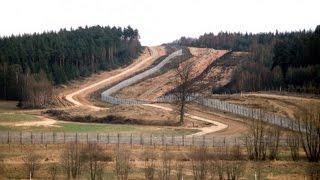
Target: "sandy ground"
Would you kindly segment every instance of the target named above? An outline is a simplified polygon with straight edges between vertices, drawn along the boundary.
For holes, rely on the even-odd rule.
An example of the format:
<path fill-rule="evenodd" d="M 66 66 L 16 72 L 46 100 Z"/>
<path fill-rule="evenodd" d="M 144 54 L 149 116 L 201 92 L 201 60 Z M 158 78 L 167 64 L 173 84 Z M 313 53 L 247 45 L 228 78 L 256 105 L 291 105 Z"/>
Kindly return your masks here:
<path fill-rule="evenodd" d="M 88 109 L 95 111 L 103 110 L 103 108 L 93 105 L 85 98 L 90 94 L 102 88 L 111 84 L 122 80 L 132 75 L 136 72 L 144 69 L 151 65 L 157 58 L 165 54 L 164 47 L 154 47 L 146 48 L 145 52 L 129 66 L 125 68 L 107 72 L 101 74 L 96 77 L 90 77 L 86 83 L 82 83 L 77 89 L 76 91 L 72 91 L 69 93 L 62 92 L 62 97 L 76 106 L 84 106 Z"/>
<path fill-rule="evenodd" d="M 174 75 L 173 69 L 155 77 L 150 78 L 131 86 L 127 87 L 116 93 L 116 96 L 124 98 L 133 99 L 153 100 L 157 97 L 161 96 L 166 92 L 174 87 L 171 81 Z M 201 136 L 199 135 L 218 133 L 222 136 L 231 134 L 235 136 L 241 135 L 246 129 L 243 123 L 235 122 L 229 117 L 229 118 L 222 116 L 210 114 L 205 117 L 199 113 L 197 115 L 190 113 L 186 113 L 186 118 L 207 123 L 212 125 L 208 126 L 204 126 L 196 128 L 201 131 L 198 133 L 192 135 L 197 136 Z M 193 56 L 195 56 L 182 63 L 187 63 L 196 62 L 194 69 L 192 73 L 194 77 L 200 74 L 205 68 L 219 57 L 220 57 L 228 51 L 217 51 L 212 49 L 198 48 L 190 48 L 190 51 Z M 150 104 L 145 104 L 145 106 L 151 107 L 171 112 L 173 111 L 172 107 L 160 105 Z M 143 111 L 139 110 L 140 113 L 144 114 Z M 124 114 L 128 114 L 127 110 Z M 220 121 L 216 121 L 217 118 Z M 125 109 L 131 109 L 129 108 L 124 108 Z"/>
<path fill-rule="evenodd" d="M 139 63 L 131 65 L 125 70 L 118 74 L 106 78 L 91 84 L 80 89 L 74 92 L 67 94 L 65 97 L 66 100 L 72 103 L 77 107 L 88 108 L 95 111 L 104 110 L 100 107 L 95 106 L 91 104 L 86 100 L 86 96 L 96 90 L 100 88 L 102 84 L 105 86 L 112 81 L 113 82 L 118 80 L 123 79 L 136 72 L 150 65 L 151 59 L 156 59 L 156 57 L 159 57 L 158 51 L 155 49 L 151 49 L 152 51 L 151 56 L 141 60 Z M 197 76 L 210 64 L 218 57 L 222 56 L 227 51 L 218 51 L 210 49 L 196 48 L 189 48 L 194 57 L 184 63 L 196 62 L 195 67 L 193 72 L 193 76 Z M 212 125 L 208 127 L 196 128 L 202 131 L 193 135 L 197 136 L 223 130 L 228 127 L 228 126 L 220 122 L 194 115 L 186 114 L 187 117 L 195 120 L 212 124 Z M 173 109 L 157 105 L 148 104 L 147 106 L 162 110 L 169 111 L 173 111 Z M 173 75 L 172 69 L 169 73 L 165 73 L 164 77 L 166 78 Z M 128 107 L 123 107 L 121 108 L 127 111 L 121 114 L 124 115 L 128 113 L 127 109 L 131 109 Z M 144 110 L 140 109 L 138 114 L 143 114 Z M 117 113 L 122 110 L 118 108 Z M 143 88 L 148 89 L 148 86 Z M 162 115 L 163 118 L 167 115 Z M 134 114 L 130 117 L 133 118 Z M 166 119 L 170 120 L 167 116 Z M 168 90 L 165 87 L 164 90 Z M 130 94 L 131 98 L 133 94 Z"/>
<path fill-rule="evenodd" d="M 130 76 L 136 72 L 144 69 L 151 65 L 157 58 L 166 54 L 165 47 L 159 46 L 155 47 L 146 48 L 139 58 L 135 59 L 132 64 L 124 68 L 120 68 L 112 71 L 102 72 L 104 73 L 94 74 L 87 78 L 80 80 L 76 80 L 72 82 L 68 85 L 62 86 L 56 90 L 57 94 L 58 94 L 56 99 L 60 102 L 61 107 L 58 107 L 54 109 L 61 109 L 71 111 L 79 111 L 83 112 L 98 111 L 102 111 L 107 109 L 92 105 L 86 98 L 89 94 L 111 84 L 124 79 Z M 15 123 L 14 126 L 56 126 L 57 120 L 52 119 L 48 117 L 42 116 L 38 116 L 40 119 L 40 121 L 32 121 Z M 39 113 L 44 110 L 23 110 L 18 112 L 33 113 Z"/>
<path fill-rule="evenodd" d="M 79 115 L 89 115 L 104 116 L 107 114 L 113 114 L 132 118 L 160 120 L 173 120 L 172 115 L 173 108 L 160 105 L 148 104 L 143 108 L 140 106 L 110 106 L 110 108 L 103 108 L 93 105 L 93 103 L 88 100 L 88 96 L 92 93 L 98 90 L 127 78 L 138 72 L 143 70 L 150 66 L 158 57 L 162 56 L 166 53 L 164 47 L 159 47 L 146 48 L 145 52 L 129 66 L 111 71 L 93 75 L 80 81 L 76 81 L 65 87 L 58 89 L 60 101 L 66 101 L 68 105 L 69 106 L 60 108 Z M 228 118 L 210 114 L 203 114 L 201 109 L 193 112 L 189 111 L 186 115 L 186 124 L 183 128 L 199 129 L 201 131 L 193 135 L 200 135 L 225 132 L 229 132 L 229 130 L 234 130 L 238 132 Z M 192 75 L 196 76 L 199 74 L 210 64 L 217 58 L 218 58 L 228 51 L 217 51 L 212 49 L 194 48 L 190 48 L 190 52 L 195 56 L 184 63 L 197 62 Z M 173 71 L 165 73 L 158 79 L 151 78 L 149 85 L 143 84 L 140 87 L 145 90 L 150 89 L 144 96 L 153 98 L 163 94 L 169 89 L 173 87 L 172 84 L 159 89 L 159 85 L 163 86 L 160 81 L 164 82 L 172 77 Z M 35 121 L 19 123 L 15 126 L 54 126 L 57 121 L 46 117 L 41 117 L 41 121 Z M 135 98 L 136 89 L 129 87 L 135 93 L 130 93 L 129 96 Z M 152 89 L 152 85 L 158 88 L 156 93 L 151 93 Z"/>
<path fill-rule="evenodd" d="M 57 127 L 59 126 L 55 125 L 57 122 L 56 120 L 42 116 L 37 116 L 42 120 L 38 121 L 31 121 L 19 123 L 14 124 L 14 126 L 18 126 L 16 127 L 23 126 L 33 126 L 40 127 L 38 126 L 51 127 Z"/>
<path fill-rule="evenodd" d="M 164 73 L 155 77 L 149 78 L 131 86 L 126 87 L 115 94 L 118 97 L 127 98 L 131 98 L 143 100 L 154 100 L 158 97 L 164 94 L 175 87 L 174 80 L 175 75 L 175 71 L 172 69 Z M 188 48 L 193 56 L 193 57 L 181 63 L 181 65 L 189 63 L 194 63 L 195 65 L 192 71 L 192 77 L 195 77 L 202 73 L 207 66 L 227 52 L 228 51 L 222 50 L 217 50 L 205 48 Z"/>
<path fill-rule="evenodd" d="M 320 105 L 320 101 L 319 99 L 303 97 L 299 97 L 287 95 L 267 94 L 269 93 L 260 92 L 262 93 L 246 93 L 240 94 L 212 95 L 209 97 L 215 98 L 235 104 L 237 104 L 252 108 L 260 109 L 266 111 L 275 113 L 284 116 L 289 117 L 295 119 L 295 113 L 298 113 L 301 109 L 306 107 L 311 104 L 316 104 Z"/>
<path fill-rule="evenodd" d="M 215 132 L 223 130 L 227 128 L 228 126 L 228 125 L 209 119 L 201 117 L 194 115 L 192 115 L 188 113 L 186 113 L 185 116 L 190 118 L 193 119 L 200 121 L 206 122 L 212 124 L 212 125 L 208 127 L 196 128 L 196 129 L 200 130 L 200 132 L 190 135 L 191 136 L 199 136 Z M 152 104 L 145 104 L 143 105 L 153 107 L 167 111 L 173 111 L 173 109 L 168 107 Z"/>

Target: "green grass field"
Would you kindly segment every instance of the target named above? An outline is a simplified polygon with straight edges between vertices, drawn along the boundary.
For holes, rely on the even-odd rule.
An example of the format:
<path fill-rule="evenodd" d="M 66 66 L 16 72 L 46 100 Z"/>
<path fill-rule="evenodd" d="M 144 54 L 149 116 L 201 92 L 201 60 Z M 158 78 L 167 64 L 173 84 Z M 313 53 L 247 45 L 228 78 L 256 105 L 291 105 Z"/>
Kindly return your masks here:
<path fill-rule="evenodd" d="M 0 113 L 0 123 L 13 123 L 18 122 L 31 121 L 35 121 L 40 120 L 37 116 L 28 114 L 12 113 Z"/>
<path fill-rule="evenodd" d="M 198 132 L 198 130 L 190 129 L 184 129 L 172 127 L 162 127 L 150 126 L 113 124 L 84 123 L 72 122 L 59 122 L 51 126 L 15 126 L 15 123 L 18 123 L 30 121 L 41 121 L 41 119 L 35 115 L 31 114 L 16 107 L 17 101 L 0 101 L 0 131 L 43 131 L 66 132 L 87 132 L 112 133 L 116 132 L 137 133 L 143 133 L 159 135 L 161 134 L 180 135 L 187 135 L 192 134 Z"/>
<path fill-rule="evenodd" d="M 198 130 L 190 129 L 184 129 L 164 127 L 143 126 L 133 125 L 126 125 L 104 124 L 99 124 L 77 123 L 69 122 L 67 123 L 58 123 L 53 126 L 46 127 L 42 126 L 19 126 L 19 127 L 7 125 L 0 125 L 0 131 L 42 131 L 65 132 L 88 132 L 111 133 L 120 132 L 125 133 L 142 133 L 158 135 L 164 134 L 177 135 L 187 135 L 192 134 L 198 132 Z"/>

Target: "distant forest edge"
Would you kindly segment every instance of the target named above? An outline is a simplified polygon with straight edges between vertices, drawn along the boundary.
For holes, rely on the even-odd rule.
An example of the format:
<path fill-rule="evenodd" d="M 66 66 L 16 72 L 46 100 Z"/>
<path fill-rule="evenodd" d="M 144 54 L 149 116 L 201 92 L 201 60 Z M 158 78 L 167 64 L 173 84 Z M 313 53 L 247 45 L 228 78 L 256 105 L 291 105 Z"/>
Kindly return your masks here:
<path fill-rule="evenodd" d="M 61 84 L 73 79 L 80 77 L 84 77 L 100 70 L 106 70 L 115 68 L 131 62 L 133 58 L 137 57 L 141 51 L 141 46 L 139 40 L 139 35 L 138 30 L 133 29 L 129 26 L 125 28 L 113 27 L 92 26 L 92 27 L 79 28 L 70 30 L 62 29 L 57 32 L 46 32 L 38 34 L 28 34 L 16 36 L 4 37 L 0 37 L 0 98 L 4 99 L 19 100 L 22 107 L 42 107 L 46 105 L 52 95 L 52 89 L 53 85 Z"/>
<path fill-rule="evenodd" d="M 320 94 L 320 25 L 318 25 L 315 30 L 278 33 L 266 33 L 252 34 L 232 33 L 222 32 L 216 35 L 212 33 L 205 34 L 196 39 L 183 37 L 171 44 L 177 44 L 183 46 L 202 47 L 220 49 L 227 49 L 235 51 L 245 51 L 250 52 L 248 60 L 240 64 L 236 69 L 233 75 L 231 82 L 224 87 L 214 88 L 212 92 L 216 93 L 263 90 L 268 89 L 286 89 L 290 91 L 307 93 Z"/>

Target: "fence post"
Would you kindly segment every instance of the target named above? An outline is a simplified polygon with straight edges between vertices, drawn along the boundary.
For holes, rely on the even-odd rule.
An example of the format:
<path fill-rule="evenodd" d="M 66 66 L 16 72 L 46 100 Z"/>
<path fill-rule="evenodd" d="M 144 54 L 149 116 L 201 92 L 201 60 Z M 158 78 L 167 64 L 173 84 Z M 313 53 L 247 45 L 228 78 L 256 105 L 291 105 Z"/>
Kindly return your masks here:
<path fill-rule="evenodd" d="M 20 145 L 22 145 L 22 131 L 20 131 Z"/>
<path fill-rule="evenodd" d="M 214 147 L 214 142 L 215 144 L 214 140 L 215 142 L 214 137 L 212 137 L 212 147 Z"/>
<path fill-rule="evenodd" d="M 78 135 L 76 131 L 75 138 L 75 142 L 78 143 Z"/>
<path fill-rule="evenodd" d="M 86 133 L 86 137 L 87 145 L 89 141 L 88 134 L 88 133 Z"/>
<path fill-rule="evenodd" d="M 162 134 L 162 146 L 164 146 L 164 134 Z"/>
<path fill-rule="evenodd" d="M 193 147 L 195 142 L 194 141 L 194 136 L 192 136 L 192 145 Z"/>
<path fill-rule="evenodd" d="M 143 138 L 141 133 L 140 136 L 140 145 L 143 146 Z"/>
<path fill-rule="evenodd" d="M 46 150 L 47 148 L 47 140 L 45 138 L 45 134 L 47 133 L 43 132 L 44 139 Z"/>
<path fill-rule="evenodd" d="M 53 134 L 53 141 L 52 141 L 54 145 L 55 141 L 55 132 L 53 132 L 52 136 Z"/>
<path fill-rule="evenodd" d="M 118 148 L 120 144 L 120 135 L 121 134 L 117 133 L 117 144 Z"/>
<path fill-rule="evenodd" d="M 203 146 L 205 146 L 205 135 L 203 135 Z"/>
<path fill-rule="evenodd" d="M 107 144 L 109 144 L 109 132 L 107 135 Z"/>
<path fill-rule="evenodd" d="M 172 137 L 171 140 L 172 138 L 171 142 L 172 140 L 172 145 L 174 145 L 174 135 L 172 133 Z"/>
<path fill-rule="evenodd" d="M 235 145 L 234 146 L 238 145 L 237 144 L 237 138 L 235 136 Z"/>
<path fill-rule="evenodd" d="M 63 133 L 63 142 L 65 145 L 66 141 L 66 135 L 64 131 Z"/>
<path fill-rule="evenodd" d="M 10 142 L 10 132 L 8 130 L 7 135 L 7 144 L 11 143 Z"/>
<path fill-rule="evenodd" d="M 100 136 L 99 133 L 97 133 L 96 141 L 98 144 L 100 140 Z"/>
<path fill-rule="evenodd" d="M 31 130 L 30 139 L 31 144 L 33 144 L 33 132 Z M 9 135 L 9 134 L 8 133 L 8 135 Z"/>
<path fill-rule="evenodd" d="M 43 138 L 43 132 L 41 132 L 41 144 L 43 144 L 43 140 L 44 136 Z"/>
<path fill-rule="evenodd" d="M 132 134 L 131 132 L 130 139 L 130 144 L 132 150 L 133 144 L 133 139 Z"/>
<path fill-rule="evenodd" d="M 20 148 L 22 152 L 22 131 L 20 131 Z"/>
<path fill-rule="evenodd" d="M 182 145 L 185 146 L 185 136 L 183 134 L 182 139 Z"/>
<path fill-rule="evenodd" d="M 152 142 L 153 135 L 151 133 L 150 138 L 150 145 L 151 147 L 153 140 Z"/>

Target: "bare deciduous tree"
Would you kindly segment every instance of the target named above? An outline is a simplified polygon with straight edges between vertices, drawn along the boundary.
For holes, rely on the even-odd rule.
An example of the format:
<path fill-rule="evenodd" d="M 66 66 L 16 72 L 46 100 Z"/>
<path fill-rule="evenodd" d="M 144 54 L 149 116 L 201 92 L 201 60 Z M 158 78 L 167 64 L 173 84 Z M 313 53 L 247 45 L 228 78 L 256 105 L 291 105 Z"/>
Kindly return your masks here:
<path fill-rule="evenodd" d="M 72 142 L 72 143 L 67 144 L 62 154 L 61 155 L 61 165 L 62 167 L 65 171 L 69 180 L 72 176 L 72 178 L 76 178 L 80 175 L 82 170 L 83 164 L 81 157 L 81 152 L 80 145 L 77 143 Z"/>
<path fill-rule="evenodd" d="M 170 178 L 172 167 L 172 155 L 168 150 L 166 147 L 162 154 L 161 161 L 162 159 L 161 166 L 159 173 L 159 179 L 164 180 L 169 180 Z"/>
<path fill-rule="evenodd" d="M 32 151 L 28 151 L 24 157 L 23 158 L 24 165 L 26 168 L 28 175 L 29 176 L 31 177 L 29 178 L 33 178 L 36 170 L 39 168 L 39 164 L 40 160 L 41 157 L 37 154 L 36 154 Z"/>
<path fill-rule="evenodd" d="M 295 114 L 296 119 L 298 120 L 299 130 L 302 146 L 305 152 L 307 157 L 310 162 L 318 162 L 320 159 L 320 108 L 318 105 L 314 104 L 310 104 L 308 107 L 304 108 L 298 113 Z"/>
<path fill-rule="evenodd" d="M 271 160 L 278 159 L 279 149 L 279 144 L 281 135 L 281 131 L 280 127 L 272 127 L 267 130 L 267 145 L 269 152 L 269 159 Z"/>
<path fill-rule="evenodd" d="M 260 119 L 252 119 L 251 125 L 250 126 L 249 131 L 245 138 L 245 142 L 249 159 L 258 160 L 265 160 L 266 156 L 266 131 L 265 124 L 261 121 L 262 117 L 258 118 Z"/>
<path fill-rule="evenodd" d="M 209 169 L 210 179 L 212 180 L 217 179 L 216 176 L 217 176 L 219 180 L 223 180 L 224 176 L 225 169 L 224 164 L 225 164 L 223 160 L 211 160 L 209 165 Z"/>
<path fill-rule="evenodd" d="M 309 178 L 307 179 L 314 180 L 319 180 L 320 178 L 320 167 L 318 163 L 311 163 L 309 164 L 308 164 L 306 168 L 306 172 Z"/>
<path fill-rule="evenodd" d="M 130 158 L 130 154 L 131 154 L 129 150 L 125 149 L 120 149 L 120 147 L 117 148 L 117 149 L 115 161 L 115 170 L 117 177 L 118 180 L 127 180 L 131 169 Z"/>
<path fill-rule="evenodd" d="M 203 180 L 206 178 L 208 170 L 207 153 L 207 148 L 205 147 L 199 147 L 201 148 L 196 148 L 194 152 L 191 155 L 192 167 L 193 175 L 195 180 Z"/>
<path fill-rule="evenodd" d="M 4 166 L 5 168 L 4 164 L 3 159 L 4 158 L 0 157 L 0 178 L 4 176 L 5 172 Z"/>
<path fill-rule="evenodd" d="M 36 75 L 31 75 L 27 73 L 23 78 L 23 83 L 21 88 L 22 94 L 22 99 L 19 103 L 19 106 L 27 108 L 43 108 L 47 106 L 51 103 L 53 94 L 53 87 L 50 81 L 48 80 L 46 75 L 44 71 L 40 71 L 40 73 Z"/>
<path fill-rule="evenodd" d="M 241 161 L 226 161 L 226 171 L 227 179 L 234 180 L 236 180 L 240 178 L 240 176 L 244 169 L 243 170 L 243 165 Z"/>
<path fill-rule="evenodd" d="M 153 180 L 154 178 L 155 173 L 156 169 L 155 162 L 156 158 L 156 154 L 152 151 L 151 150 L 147 150 L 143 153 L 143 157 L 144 159 L 145 165 L 144 169 L 145 177 L 147 180 Z"/>
<path fill-rule="evenodd" d="M 236 144 L 231 148 L 230 153 L 230 155 L 229 155 L 232 160 L 239 160 L 243 159 L 243 155 L 240 144 Z"/>
<path fill-rule="evenodd" d="M 194 63 L 185 63 L 178 66 L 176 67 L 175 72 L 176 73 L 175 78 L 175 83 L 177 86 L 177 88 L 173 90 L 172 94 L 174 95 L 175 99 L 175 103 L 178 109 L 180 122 L 181 124 L 184 122 L 184 118 L 186 110 L 186 107 L 187 103 L 196 98 L 194 95 L 204 89 L 204 82 L 203 84 L 202 78 L 199 78 L 195 79 L 193 74 L 194 74 L 195 69 L 194 68 Z"/>
<path fill-rule="evenodd" d="M 108 160 L 107 156 L 105 155 L 102 148 L 96 143 L 90 143 L 82 150 L 81 155 L 82 161 L 88 166 L 90 173 L 90 178 L 93 180 L 98 179 L 102 179 L 103 167 L 103 166 L 107 159 Z"/>
<path fill-rule="evenodd" d="M 52 180 L 55 180 L 56 178 L 56 176 L 58 172 L 58 165 L 55 163 L 53 163 L 48 166 L 48 171 Z"/>
<path fill-rule="evenodd" d="M 292 160 L 295 161 L 299 160 L 300 156 L 299 157 L 300 142 L 300 138 L 298 133 L 294 132 L 290 132 L 287 136 L 287 144 L 290 149 L 291 155 Z"/>
<path fill-rule="evenodd" d="M 183 162 L 179 161 L 176 161 L 176 174 L 177 180 L 183 180 L 183 170 L 184 166 Z"/>

